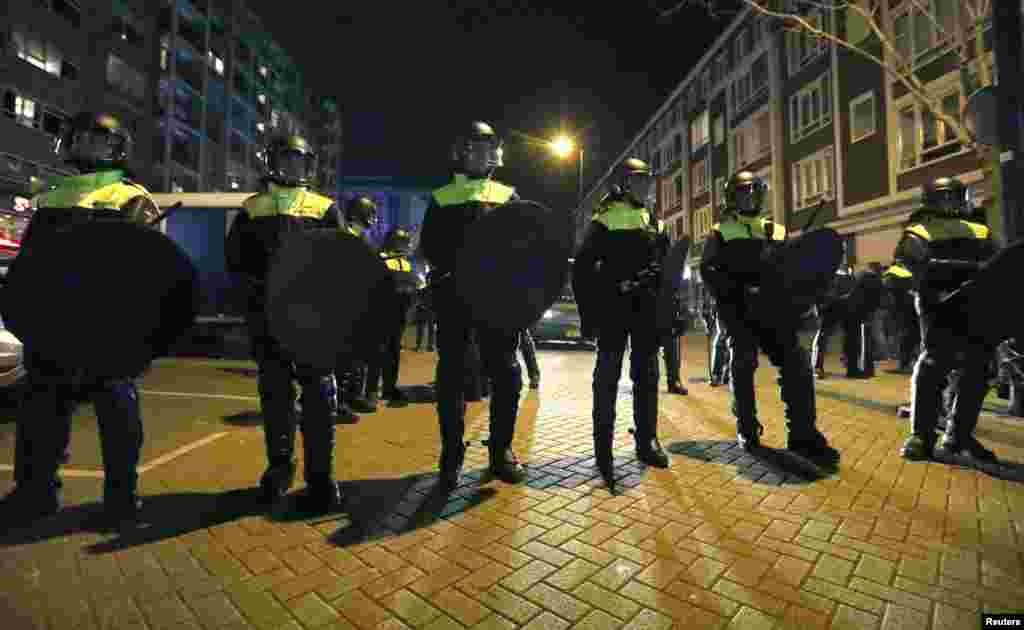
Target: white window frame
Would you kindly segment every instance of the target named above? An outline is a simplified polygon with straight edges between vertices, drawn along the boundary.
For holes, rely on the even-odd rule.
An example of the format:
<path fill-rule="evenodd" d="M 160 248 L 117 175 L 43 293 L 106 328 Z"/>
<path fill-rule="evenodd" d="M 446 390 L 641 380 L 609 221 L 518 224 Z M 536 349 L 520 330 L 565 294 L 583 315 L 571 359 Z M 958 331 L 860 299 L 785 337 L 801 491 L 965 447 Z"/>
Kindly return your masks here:
<path fill-rule="evenodd" d="M 695 210 L 693 214 L 693 220 L 692 231 L 694 240 L 700 240 L 707 236 L 711 230 L 711 205 L 709 204 Z"/>
<path fill-rule="evenodd" d="M 852 99 L 849 104 L 849 116 L 850 124 L 851 144 L 873 136 L 877 130 L 877 105 L 874 92 L 872 89 Z M 857 120 L 856 113 L 857 107 L 870 102 L 871 112 L 871 119 L 870 128 L 863 129 L 858 132 L 856 128 Z"/>
<path fill-rule="evenodd" d="M 42 117 L 42 107 L 40 103 L 34 99 L 26 97 L 15 91 L 15 100 L 14 119 L 20 125 L 27 127 L 36 129 L 40 128 Z"/>
<path fill-rule="evenodd" d="M 739 109 L 743 107 L 748 103 L 761 96 L 769 89 L 767 72 L 756 73 L 758 62 L 767 59 L 764 57 L 760 57 L 753 62 L 748 70 L 733 83 L 733 99 L 734 109 Z"/>
<path fill-rule="evenodd" d="M 709 117 L 709 113 L 706 109 L 690 124 L 691 144 L 691 153 L 705 146 L 710 141 Z"/>
<path fill-rule="evenodd" d="M 831 125 L 834 106 L 832 102 L 831 83 L 831 71 L 826 71 L 819 78 L 809 82 L 789 98 L 790 126 L 790 143 L 795 143 L 818 131 Z M 805 96 L 818 101 L 818 120 L 810 120 L 802 126 L 802 104 Z"/>
<path fill-rule="evenodd" d="M 692 173 L 692 195 L 697 196 L 708 192 L 708 162 L 706 158 L 693 163 L 691 167 Z"/>
<path fill-rule="evenodd" d="M 799 209 L 807 208 L 817 203 L 823 198 L 833 198 L 835 187 L 835 164 L 833 147 L 829 146 L 793 164 L 791 172 L 791 182 L 793 189 L 793 200 L 794 208 Z"/>
<path fill-rule="evenodd" d="M 964 153 L 969 150 L 963 146 L 959 151 L 949 153 L 948 148 L 960 141 L 954 131 L 946 127 L 941 119 L 937 119 L 938 144 L 927 149 L 923 149 L 924 137 L 924 108 L 908 95 L 895 104 L 894 109 L 897 117 L 896 132 L 896 158 L 897 172 L 902 173 Z M 967 102 L 955 71 L 929 87 L 929 92 L 938 97 L 939 104 L 948 97 L 957 93 L 959 105 L 958 111 L 962 112 Z M 914 119 L 913 140 L 913 163 L 908 163 L 904 160 L 903 141 L 902 112 L 912 110 Z M 929 158 L 929 154 L 939 154 L 935 157 Z"/>
<path fill-rule="evenodd" d="M 786 33 L 786 53 L 789 76 L 793 76 L 816 59 L 828 49 L 828 43 L 826 39 L 817 37 L 800 29 L 800 31 Z M 807 21 L 821 30 L 829 33 L 828 22 L 828 13 L 823 9 L 816 9 L 804 16 Z"/>
<path fill-rule="evenodd" d="M 736 63 L 740 63 L 742 60 L 750 51 L 746 49 L 746 33 L 749 27 L 745 27 L 739 31 L 735 43 L 735 47 Z"/>

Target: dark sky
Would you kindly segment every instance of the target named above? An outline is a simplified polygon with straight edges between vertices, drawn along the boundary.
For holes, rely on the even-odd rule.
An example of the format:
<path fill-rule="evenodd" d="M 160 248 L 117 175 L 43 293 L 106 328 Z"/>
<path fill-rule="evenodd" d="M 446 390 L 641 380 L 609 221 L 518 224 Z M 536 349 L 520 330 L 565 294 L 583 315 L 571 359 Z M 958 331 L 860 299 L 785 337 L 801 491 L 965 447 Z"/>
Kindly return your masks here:
<path fill-rule="evenodd" d="M 713 19 L 703 7 L 684 8 L 668 20 L 659 20 L 654 2 L 541 2 L 537 1 L 479 2 L 422 0 L 337 2 L 263 2 L 254 0 L 251 5 L 277 40 L 304 69 L 307 85 L 337 97 L 344 112 L 346 135 L 343 175 L 445 175 L 452 137 L 474 119 L 489 121 L 506 140 L 506 167 L 498 171 L 497 178 L 517 188 L 522 197 L 563 207 L 574 203 L 577 165 L 560 163 L 541 148 L 531 147 L 513 132 L 549 139 L 560 126 L 574 132 L 585 128 L 585 186 L 613 160 L 727 25 L 729 16 Z"/>

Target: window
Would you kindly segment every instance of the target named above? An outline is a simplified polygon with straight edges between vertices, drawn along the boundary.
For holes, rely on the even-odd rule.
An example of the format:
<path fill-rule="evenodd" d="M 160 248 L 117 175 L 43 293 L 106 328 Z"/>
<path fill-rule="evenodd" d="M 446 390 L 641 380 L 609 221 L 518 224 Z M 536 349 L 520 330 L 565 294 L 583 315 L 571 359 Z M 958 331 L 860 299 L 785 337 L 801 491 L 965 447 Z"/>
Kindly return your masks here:
<path fill-rule="evenodd" d="M 15 119 L 18 123 L 27 127 L 38 127 L 41 111 L 34 100 L 22 96 L 10 90 L 5 96 L 4 108 L 7 115 Z"/>
<path fill-rule="evenodd" d="M 710 232 L 712 224 L 712 219 L 711 206 L 709 205 L 696 210 L 693 217 L 693 239 L 698 240 L 703 238 Z"/>
<path fill-rule="evenodd" d="M 61 67 L 62 57 L 60 51 L 54 46 L 32 32 L 14 30 L 13 37 L 16 53 L 18 58 L 54 76 L 61 76 Z"/>
<path fill-rule="evenodd" d="M 897 145 L 899 152 L 899 168 L 904 170 L 925 164 L 958 152 L 962 148 L 954 130 L 945 124 L 937 115 L 915 103 L 900 110 L 898 115 L 899 121 L 899 136 Z M 940 102 L 943 114 L 959 121 L 962 105 L 962 94 L 959 87 L 950 89 L 940 96 Z"/>
<path fill-rule="evenodd" d="M 683 195 L 683 179 L 682 174 L 674 176 L 673 182 L 673 186 L 676 202 L 677 204 L 681 204 Z"/>
<path fill-rule="evenodd" d="M 146 86 L 146 81 L 143 74 L 127 64 L 116 55 L 109 55 L 107 65 L 107 84 L 133 99 L 140 102 L 145 100 Z"/>
<path fill-rule="evenodd" d="M 268 78 L 269 72 L 269 70 L 267 66 L 263 65 L 260 65 L 258 71 L 259 75 L 264 79 Z"/>
<path fill-rule="evenodd" d="M 724 140 L 725 131 L 724 130 L 724 116 L 716 116 L 713 123 L 714 143 L 716 146 L 721 145 Z"/>
<path fill-rule="evenodd" d="M 794 204 L 797 209 L 805 208 L 820 201 L 824 197 L 830 197 L 833 190 L 834 170 L 833 148 L 829 147 L 793 165 L 793 190 Z"/>
<path fill-rule="evenodd" d="M 826 72 L 821 78 L 810 83 L 790 98 L 790 122 L 791 142 L 797 142 L 810 134 L 823 128 L 831 122 L 831 96 L 830 73 Z"/>
<path fill-rule="evenodd" d="M 42 113 L 41 126 L 43 131 L 52 136 L 58 136 L 62 129 L 65 119 L 64 115 L 50 108 L 44 108 Z"/>
<path fill-rule="evenodd" d="M 828 42 L 824 38 L 820 38 L 803 29 L 796 32 L 790 32 L 786 33 L 789 70 L 790 76 L 794 75 L 828 49 Z M 816 29 L 826 31 L 826 26 L 821 9 L 804 16 L 805 20 Z"/>
<path fill-rule="evenodd" d="M 675 238 L 678 239 L 686 234 L 684 217 L 678 217 L 675 222 Z"/>
<path fill-rule="evenodd" d="M 868 137 L 874 134 L 876 130 L 875 99 L 873 91 L 869 91 L 857 97 L 850 102 L 850 117 L 851 143 Z"/>
<path fill-rule="evenodd" d="M 771 149 L 770 124 L 770 118 L 768 112 L 762 112 L 752 117 L 735 131 L 735 151 L 737 168 L 741 168 L 765 155 L 769 154 Z"/>
<path fill-rule="evenodd" d="M 691 124 L 691 151 L 695 151 L 705 145 L 709 139 L 709 113 L 706 111 L 700 114 Z"/>
<path fill-rule="evenodd" d="M 957 0 L 921 0 L 914 3 L 908 3 L 906 9 L 894 17 L 894 30 L 895 48 L 905 61 L 912 64 L 932 60 L 923 57 L 955 39 L 959 21 Z M 922 13 L 920 8 L 927 6 L 929 13 Z"/>
<path fill-rule="evenodd" d="M 695 197 L 708 191 L 708 185 L 707 160 L 701 160 L 693 164 L 691 181 L 692 183 L 692 193 Z"/>
<path fill-rule="evenodd" d="M 737 79 L 733 87 L 733 104 L 735 109 L 739 109 L 765 92 L 768 87 L 768 71 L 766 58 L 762 56 L 755 60 L 749 71 Z"/>

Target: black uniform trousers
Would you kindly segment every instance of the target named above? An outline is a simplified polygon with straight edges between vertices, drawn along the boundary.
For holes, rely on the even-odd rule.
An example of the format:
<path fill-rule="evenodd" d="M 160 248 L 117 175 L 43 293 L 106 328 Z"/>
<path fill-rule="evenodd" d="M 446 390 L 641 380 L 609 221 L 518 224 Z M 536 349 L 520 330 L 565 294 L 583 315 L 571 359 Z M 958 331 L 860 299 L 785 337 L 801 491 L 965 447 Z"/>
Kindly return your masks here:
<path fill-rule="evenodd" d="M 763 351 L 780 373 L 779 382 L 787 420 L 788 438 L 791 443 L 817 440 L 815 396 L 813 378 L 809 357 L 799 342 L 800 315 L 795 313 L 789 316 L 765 304 L 766 297 L 748 292 L 738 309 L 739 321 L 725 322 L 731 355 L 729 370 L 734 414 L 737 419 L 738 430 L 744 431 L 756 426 L 757 420 L 754 375 L 758 365 L 758 351 Z"/>
<path fill-rule="evenodd" d="M 729 372 L 728 371 L 731 360 L 731 352 L 725 327 L 720 317 L 716 316 L 713 318 L 710 365 L 710 377 L 713 383 L 723 383 L 728 381 Z"/>
<path fill-rule="evenodd" d="M 426 351 L 433 351 L 435 346 L 436 321 L 432 310 L 423 310 L 417 312 L 416 329 L 416 349 L 420 350 L 424 348 L 423 342 L 426 337 Z"/>
<path fill-rule="evenodd" d="M 531 382 L 537 382 L 540 377 L 539 367 L 536 356 L 536 347 L 531 333 L 527 328 L 521 332 L 519 346 L 527 371 L 528 376 Z"/>
<path fill-rule="evenodd" d="M 411 301 L 411 296 L 400 295 L 398 299 L 397 310 L 395 314 L 396 320 L 392 325 L 392 329 L 382 345 L 381 350 L 369 364 L 367 372 L 367 395 L 374 395 L 378 390 L 383 375 L 382 396 L 387 399 L 396 392 L 400 366 L 401 354 L 401 342 L 407 322 L 407 315 Z"/>
<path fill-rule="evenodd" d="M 76 382 L 74 378 L 34 354 L 29 347 L 24 353 L 27 375 L 27 390 L 17 419 L 14 475 L 16 484 L 31 492 L 52 495 L 59 485 L 57 475 L 60 464 L 67 461 L 73 412 L 81 401 L 87 399 L 93 403 L 97 417 L 104 469 L 104 499 L 106 503 L 134 502 L 137 485 L 137 467 L 143 442 L 143 428 L 137 387 L 133 379 L 113 379 L 94 384 Z"/>
<path fill-rule="evenodd" d="M 933 309 L 917 295 L 915 302 L 920 321 L 922 340 L 922 350 L 914 369 L 911 392 L 912 402 L 911 416 L 913 433 L 927 444 L 935 443 L 935 431 L 940 411 L 938 403 L 951 371 L 957 370 L 958 374 L 951 384 L 953 392 L 952 408 L 946 430 L 947 438 L 959 442 L 973 436 L 987 389 L 987 370 L 996 349 L 979 344 L 943 326 L 936 326 Z"/>
<path fill-rule="evenodd" d="M 668 385 L 676 384 L 680 382 L 681 359 L 680 344 L 681 335 L 674 335 L 670 334 L 663 337 L 661 341 L 661 345 L 664 350 L 664 360 Z"/>
<path fill-rule="evenodd" d="M 599 326 L 597 358 L 593 376 L 593 413 L 595 446 L 598 452 L 612 447 L 616 417 L 616 402 L 623 361 L 628 340 L 630 348 L 630 376 L 633 383 L 633 412 L 636 429 L 636 444 L 648 444 L 657 437 L 658 392 L 657 387 L 659 379 L 658 351 L 661 341 L 651 325 L 656 307 L 655 297 L 649 292 L 638 291 L 632 294 L 616 298 L 620 303 L 609 307 Z"/>
<path fill-rule="evenodd" d="M 261 405 L 268 462 L 271 467 L 285 465 L 293 460 L 295 432 L 297 424 L 301 425 L 303 436 L 305 477 L 308 485 L 327 485 L 333 481 L 333 455 L 335 440 L 335 431 L 331 412 L 334 378 L 330 371 L 295 364 L 277 340 L 269 334 L 263 291 L 255 288 L 249 296 L 247 322 L 253 354 L 258 367 L 258 389 Z M 302 411 L 301 418 L 297 417 L 295 406 L 296 393 L 294 383 L 297 379 L 302 389 L 301 397 Z"/>
<path fill-rule="evenodd" d="M 914 366 L 915 355 L 921 350 L 921 329 L 914 303 L 913 295 L 906 291 L 904 298 L 894 304 L 894 315 L 897 322 L 898 332 L 898 365 L 900 369 L 908 369 Z"/>
<path fill-rule="evenodd" d="M 438 329 L 438 349 L 439 361 L 437 378 L 438 410 L 442 442 L 446 449 L 461 448 L 465 430 L 467 363 L 472 358 L 473 348 L 478 345 L 482 376 L 481 381 L 489 381 L 491 389 L 490 400 L 490 429 L 489 448 L 493 454 L 510 448 L 513 440 L 522 380 L 517 354 L 519 332 L 510 333 L 482 328 L 475 330 L 461 301 L 454 291 L 454 283 L 449 281 L 437 286 L 434 303 L 439 322 Z"/>
<path fill-rule="evenodd" d="M 812 344 L 812 359 L 815 370 L 823 370 L 825 357 L 828 351 L 829 342 L 837 327 L 842 326 L 844 334 L 843 352 L 846 359 L 847 374 L 851 376 L 865 372 L 864 367 L 868 367 L 870 375 L 874 372 L 873 363 L 868 356 L 868 362 L 863 361 L 865 350 L 873 350 L 865 347 L 864 323 L 848 316 L 846 304 L 842 301 L 837 301 L 818 307 L 819 322 L 818 329 Z M 868 339 L 867 343 L 870 347 L 873 343 Z"/>

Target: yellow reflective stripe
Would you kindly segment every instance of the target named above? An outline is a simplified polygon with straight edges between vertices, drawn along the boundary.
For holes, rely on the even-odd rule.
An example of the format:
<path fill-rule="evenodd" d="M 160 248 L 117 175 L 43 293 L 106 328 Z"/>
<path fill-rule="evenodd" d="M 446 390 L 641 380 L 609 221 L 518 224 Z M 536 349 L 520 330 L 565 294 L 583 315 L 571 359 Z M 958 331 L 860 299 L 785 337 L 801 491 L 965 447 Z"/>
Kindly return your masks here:
<path fill-rule="evenodd" d="M 771 223 L 773 230 L 771 240 L 783 240 L 787 234 L 785 228 L 769 219 L 760 217 L 751 218 L 741 217 L 736 217 L 724 222 L 715 224 L 712 229 L 718 231 L 726 242 L 739 239 L 768 239 L 768 227 Z"/>
<path fill-rule="evenodd" d="M 973 239 L 984 240 L 989 238 L 990 232 L 989 228 L 982 224 L 955 218 L 935 218 L 922 223 L 916 224 L 906 228 L 906 232 L 919 237 L 927 241 L 938 241 L 958 239 Z"/>
<path fill-rule="evenodd" d="M 515 189 L 489 179 L 478 179 L 474 180 L 458 175 L 453 182 L 435 191 L 433 196 L 439 206 L 443 207 L 471 202 L 502 204 L 506 203 L 515 194 Z"/>
<path fill-rule="evenodd" d="M 912 278 L 912 273 L 902 265 L 898 264 L 892 264 L 884 273 L 884 275 L 890 275 L 899 278 Z"/>
<path fill-rule="evenodd" d="M 251 218 L 257 218 L 280 215 L 297 217 L 301 218 L 322 219 L 333 202 L 330 198 L 299 188 L 274 187 L 271 191 L 260 193 L 247 199 L 243 205 Z"/>
<path fill-rule="evenodd" d="M 64 208 L 77 207 L 99 209 L 119 209 L 131 199 L 140 195 L 144 195 L 152 199 L 144 188 L 136 185 L 117 182 L 92 191 L 76 189 L 64 189 L 60 188 L 41 195 L 37 198 L 36 207 L 43 208 Z"/>
<path fill-rule="evenodd" d="M 385 260 L 385 263 L 388 268 L 393 271 L 403 271 L 407 272 L 412 270 L 411 265 L 407 259 L 403 258 L 391 258 Z M 381 257 L 384 257 L 383 253 Z"/>
<path fill-rule="evenodd" d="M 611 231 L 626 230 L 650 230 L 650 213 L 644 208 L 638 208 L 622 201 L 617 201 L 608 205 L 605 210 L 595 217 L 594 221 L 603 225 Z"/>

